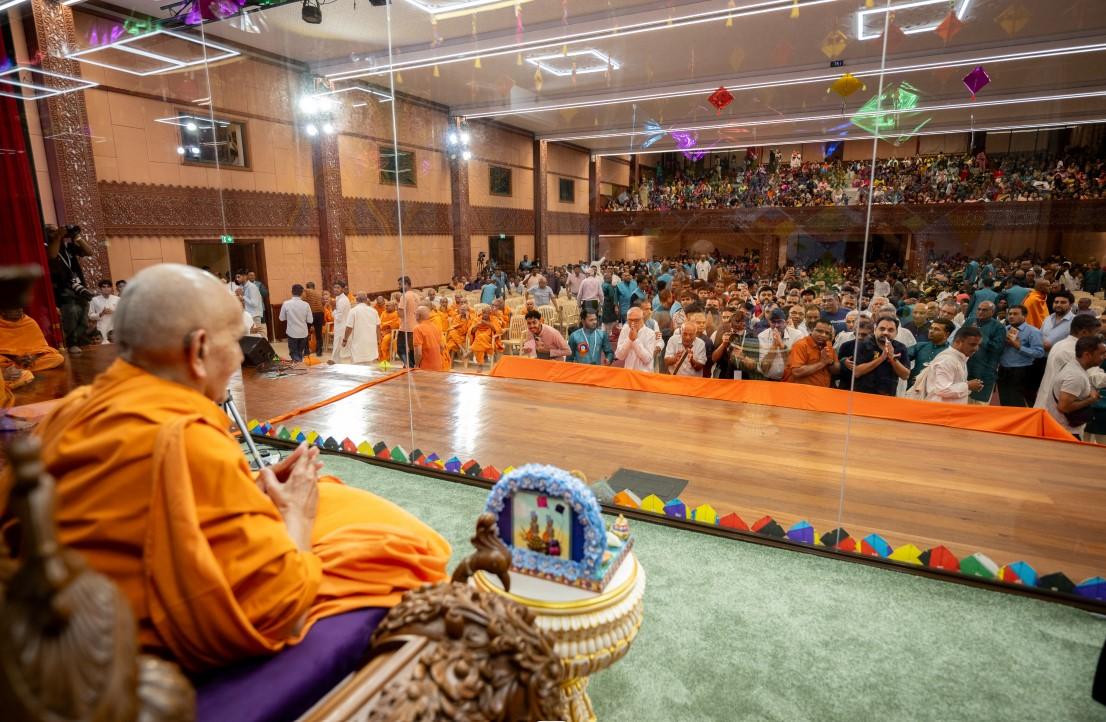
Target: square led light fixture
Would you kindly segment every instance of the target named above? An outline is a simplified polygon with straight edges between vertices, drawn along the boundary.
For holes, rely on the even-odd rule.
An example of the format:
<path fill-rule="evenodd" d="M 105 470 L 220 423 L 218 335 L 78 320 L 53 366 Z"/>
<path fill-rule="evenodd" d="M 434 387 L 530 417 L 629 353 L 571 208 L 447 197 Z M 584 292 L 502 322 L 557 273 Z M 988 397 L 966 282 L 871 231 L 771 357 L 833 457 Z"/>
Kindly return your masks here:
<path fill-rule="evenodd" d="M 93 47 L 68 54 L 68 58 L 113 70 L 143 77 L 167 72 L 202 64 L 216 62 L 240 55 L 237 50 L 185 34 L 159 28 L 151 33 L 121 39 L 112 43 Z"/>
<path fill-rule="evenodd" d="M 375 88 L 357 85 L 352 85 L 345 87 L 320 93 L 316 93 L 313 97 L 331 97 L 343 94 L 350 93 L 350 98 L 358 101 L 362 100 L 362 95 L 377 98 L 381 104 L 393 100 L 391 95 L 381 90 Z"/>
<path fill-rule="evenodd" d="M 527 62 L 538 67 L 543 71 L 559 77 L 572 76 L 574 64 L 576 75 L 602 72 L 620 69 L 620 63 L 601 51 L 590 48 L 572 51 L 566 53 L 558 52 L 528 57 Z"/>
<path fill-rule="evenodd" d="M 894 13 L 894 21 L 905 35 L 909 35 L 932 31 L 938 27 L 949 12 L 949 0 L 910 0 L 912 1 L 894 3 L 890 5 L 857 10 L 857 37 L 860 41 L 882 37 L 886 13 Z M 972 0 L 953 0 L 957 19 L 964 20 Z"/>
<path fill-rule="evenodd" d="M 40 100 L 59 95 L 95 87 L 98 83 L 30 66 L 16 65 L 0 71 L 0 96 L 21 100 Z M 47 78 L 52 78 L 54 82 L 48 82 Z"/>
<path fill-rule="evenodd" d="M 222 121 L 217 119 L 213 122 L 211 118 L 203 116 L 184 114 L 155 119 L 155 122 L 172 125 L 180 127 L 184 127 L 190 130 L 205 130 L 217 127 L 227 127 L 231 124 L 227 121 Z"/>

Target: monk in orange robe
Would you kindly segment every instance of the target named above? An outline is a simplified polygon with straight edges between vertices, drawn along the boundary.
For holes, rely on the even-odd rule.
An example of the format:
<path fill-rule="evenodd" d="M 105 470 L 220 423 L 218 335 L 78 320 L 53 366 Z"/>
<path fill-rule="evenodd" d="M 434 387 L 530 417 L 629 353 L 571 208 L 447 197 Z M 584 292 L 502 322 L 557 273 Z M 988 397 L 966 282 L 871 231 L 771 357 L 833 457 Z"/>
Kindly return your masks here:
<path fill-rule="evenodd" d="M 1026 307 L 1026 322 L 1036 328 L 1040 329 L 1044 321 L 1048 316 L 1050 312 L 1047 305 L 1047 297 L 1050 285 L 1049 281 L 1041 279 L 1036 282 L 1034 290 L 1027 294 L 1022 304 Z"/>
<path fill-rule="evenodd" d="M 397 330 L 400 325 L 400 320 L 395 301 L 389 301 L 385 303 L 385 309 L 384 313 L 380 314 L 381 321 L 380 326 L 381 337 L 380 350 L 380 358 L 388 361 L 391 357 L 391 332 Z"/>
<path fill-rule="evenodd" d="M 0 311 L 0 371 L 3 375 L 3 384 L 9 390 L 25 385 L 34 380 L 34 372 L 56 368 L 64 363 L 64 356 L 48 344 L 38 324 L 18 308 Z"/>
<path fill-rule="evenodd" d="M 495 353 L 499 344 L 499 335 L 501 331 L 492 318 L 492 313 L 490 309 L 485 309 L 481 314 L 480 319 L 473 324 L 468 333 L 470 338 L 469 344 L 474 357 L 478 364 L 483 364 L 488 356 Z"/>
<path fill-rule="evenodd" d="M 136 614 L 142 648 L 171 658 L 189 671 L 200 672 L 250 657 L 275 653 L 300 641 L 318 619 L 366 606 L 394 606 L 407 590 L 443 580 L 450 547 L 437 533 L 394 504 L 321 474 L 318 452 L 303 445 L 279 464 L 252 474 L 220 406 L 231 373 L 240 366 L 241 309 L 211 275 L 187 266 L 165 264 L 145 269 L 132 278 L 115 314 L 115 333 L 121 357 L 91 385 L 72 391 L 40 425 L 44 463 L 56 480 L 59 539 L 120 586 Z"/>

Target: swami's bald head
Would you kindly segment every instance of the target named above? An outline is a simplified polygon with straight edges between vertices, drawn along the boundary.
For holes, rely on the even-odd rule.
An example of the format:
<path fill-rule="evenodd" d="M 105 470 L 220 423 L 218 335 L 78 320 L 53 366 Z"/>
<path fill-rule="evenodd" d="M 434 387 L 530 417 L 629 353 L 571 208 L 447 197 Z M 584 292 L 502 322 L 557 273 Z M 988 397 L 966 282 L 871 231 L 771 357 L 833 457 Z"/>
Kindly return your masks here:
<path fill-rule="evenodd" d="M 132 278 L 114 314 L 114 336 L 122 359 L 156 375 L 194 388 L 213 400 L 222 400 L 231 373 L 240 366 L 242 355 L 237 341 L 243 333 L 242 306 L 212 274 L 194 267 L 177 264 L 160 264 L 143 270 Z"/>

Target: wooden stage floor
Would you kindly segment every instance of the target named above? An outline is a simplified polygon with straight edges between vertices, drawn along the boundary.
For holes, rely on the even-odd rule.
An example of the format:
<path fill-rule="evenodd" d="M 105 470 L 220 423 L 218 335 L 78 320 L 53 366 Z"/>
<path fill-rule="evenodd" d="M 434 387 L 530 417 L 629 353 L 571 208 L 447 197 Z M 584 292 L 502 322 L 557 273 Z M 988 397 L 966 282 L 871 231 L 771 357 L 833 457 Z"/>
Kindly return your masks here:
<path fill-rule="evenodd" d="M 895 546 L 910 542 L 923 549 L 943 544 L 959 557 L 980 551 L 1001 565 L 1024 559 L 1041 574 L 1062 571 L 1077 582 L 1106 572 L 1106 448 L 901 422 L 796 410 L 573 385 L 499 379 L 460 373 L 412 372 L 282 423 L 336 437 L 386 443 L 504 467 L 538 461 L 584 472 L 591 481 L 607 477 L 621 467 L 690 480 L 681 498 L 690 506 L 709 502 L 720 514 L 735 511 L 748 523 L 768 514 L 785 527 L 805 518 L 820 534 L 841 526 L 855 537 L 877 532 Z M 384 374 L 369 367 L 320 365 L 292 375 L 274 377 L 245 371 L 246 417 L 264 420 L 334 395 Z M 62 369 L 46 373 L 16 399 L 19 404 L 48 398 L 90 378 L 110 361 L 109 352 L 96 348 Z M 848 432 L 848 464 L 844 465 Z"/>

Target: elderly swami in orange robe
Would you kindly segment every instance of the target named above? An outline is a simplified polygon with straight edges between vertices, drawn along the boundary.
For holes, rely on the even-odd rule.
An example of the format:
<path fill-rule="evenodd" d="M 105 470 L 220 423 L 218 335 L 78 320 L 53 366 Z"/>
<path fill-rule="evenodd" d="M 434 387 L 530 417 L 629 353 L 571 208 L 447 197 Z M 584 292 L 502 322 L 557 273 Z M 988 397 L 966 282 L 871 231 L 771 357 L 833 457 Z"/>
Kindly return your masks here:
<path fill-rule="evenodd" d="M 439 534 L 396 505 L 322 474 L 317 450 L 302 445 L 282 463 L 253 475 L 220 407 L 231 373 L 240 367 L 241 308 L 212 275 L 188 266 L 165 264 L 144 269 L 131 280 L 115 314 L 115 335 L 121 357 L 91 385 L 73 391 L 41 424 L 45 464 L 57 481 L 57 518 L 61 539 L 119 585 L 135 610 L 142 647 L 166 655 L 193 671 L 217 667 L 248 657 L 274 653 L 301 640 L 317 619 L 365 606 L 394 606 L 406 590 L 443 580 L 450 547 Z"/>

